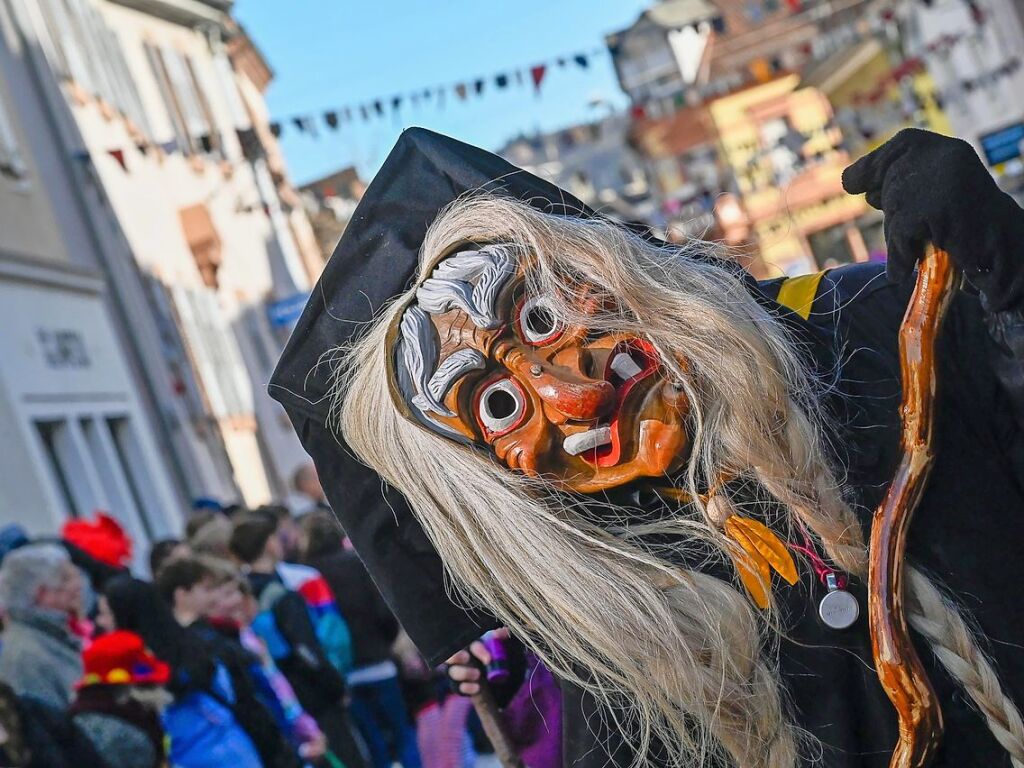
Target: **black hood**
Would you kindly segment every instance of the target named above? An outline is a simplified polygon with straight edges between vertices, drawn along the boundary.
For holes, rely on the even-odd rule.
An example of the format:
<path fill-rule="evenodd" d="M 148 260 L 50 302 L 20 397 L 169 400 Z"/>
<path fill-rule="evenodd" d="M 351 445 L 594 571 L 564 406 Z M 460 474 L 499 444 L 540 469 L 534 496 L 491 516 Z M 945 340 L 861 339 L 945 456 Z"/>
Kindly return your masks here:
<path fill-rule="evenodd" d="M 510 196 L 551 214 L 591 217 L 595 212 L 568 193 L 488 152 L 425 129 L 413 128 L 403 133 L 361 200 L 292 334 L 270 383 L 269 393 L 284 406 L 304 446 L 317 467 L 326 495 L 379 589 L 421 652 L 432 662 L 440 661 L 496 623 L 493 617 L 467 614 L 449 599 L 439 558 L 401 496 L 355 458 L 341 436 L 328 427 L 332 367 L 322 361 L 324 354 L 359 337 L 389 300 L 406 290 L 416 274 L 420 246 L 430 224 L 444 207 L 467 193 L 480 192 Z M 748 277 L 753 294 L 778 313 L 779 306 L 762 295 Z M 794 326 L 803 328 L 798 318 L 782 312 Z"/>

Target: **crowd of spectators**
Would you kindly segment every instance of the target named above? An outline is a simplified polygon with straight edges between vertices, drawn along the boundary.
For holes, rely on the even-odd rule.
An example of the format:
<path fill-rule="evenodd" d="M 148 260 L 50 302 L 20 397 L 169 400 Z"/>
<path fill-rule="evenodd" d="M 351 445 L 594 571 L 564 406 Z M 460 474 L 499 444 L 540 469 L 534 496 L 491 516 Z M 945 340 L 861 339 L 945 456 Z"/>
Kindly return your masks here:
<path fill-rule="evenodd" d="M 191 512 L 183 537 L 155 542 L 150 551 L 147 579 L 130 569 L 134 547 L 114 517 L 99 512 L 93 520 L 71 520 L 56 537 L 31 539 L 15 525 L 0 532 L 0 765 L 24 768 L 300 768 L 323 766 L 330 768 L 468 768 L 487 746 L 466 699 L 452 694 L 442 670 L 429 668 L 405 637 L 321 496 L 314 472 L 305 469 L 296 476 L 296 487 L 312 498 L 312 509 L 296 517 L 287 507 L 227 508 L 202 499 Z"/>

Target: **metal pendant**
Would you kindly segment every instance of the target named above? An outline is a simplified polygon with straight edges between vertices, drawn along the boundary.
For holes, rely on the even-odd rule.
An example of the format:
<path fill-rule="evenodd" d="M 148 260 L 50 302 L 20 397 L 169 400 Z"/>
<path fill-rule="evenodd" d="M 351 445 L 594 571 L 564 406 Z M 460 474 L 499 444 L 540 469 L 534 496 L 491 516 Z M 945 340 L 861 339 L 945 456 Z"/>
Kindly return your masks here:
<path fill-rule="evenodd" d="M 819 615 L 822 621 L 830 628 L 837 630 L 847 629 L 855 623 L 859 616 L 859 604 L 856 598 L 846 590 L 840 588 L 835 574 L 829 572 L 826 576 L 826 581 L 829 591 L 822 599 L 819 605 Z"/>

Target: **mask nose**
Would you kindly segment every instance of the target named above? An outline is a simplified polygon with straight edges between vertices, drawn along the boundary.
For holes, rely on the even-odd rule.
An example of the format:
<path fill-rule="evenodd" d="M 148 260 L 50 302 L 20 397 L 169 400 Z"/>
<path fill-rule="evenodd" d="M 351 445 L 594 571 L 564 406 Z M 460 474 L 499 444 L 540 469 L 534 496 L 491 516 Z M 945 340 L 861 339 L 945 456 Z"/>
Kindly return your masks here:
<path fill-rule="evenodd" d="M 612 411 L 616 401 L 615 387 L 609 382 L 576 375 L 564 369 L 556 369 L 557 373 L 542 369 L 539 375 L 534 373 L 529 378 L 534 390 L 544 403 L 567 418 L 584 421 L 599 419 Z"/>

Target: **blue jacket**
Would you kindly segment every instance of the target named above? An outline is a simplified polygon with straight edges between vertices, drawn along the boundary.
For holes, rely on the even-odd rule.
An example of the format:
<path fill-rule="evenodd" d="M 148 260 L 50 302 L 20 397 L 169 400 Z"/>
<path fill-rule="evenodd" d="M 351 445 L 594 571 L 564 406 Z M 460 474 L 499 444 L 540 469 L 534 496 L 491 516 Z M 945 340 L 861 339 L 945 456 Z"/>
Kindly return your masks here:
<path fill-rule="evenodd" d="M 173 768 L 264 768 L 252 741 L 236 720 L 228 705 L 234 703 L 234 693 L 226 668 L 219 663 L 212 683 L 214 695 L 201 691 L 192 690 L 179 696 L 163 713 L 163 725 L 169 740 L 169 759 Z"/>

